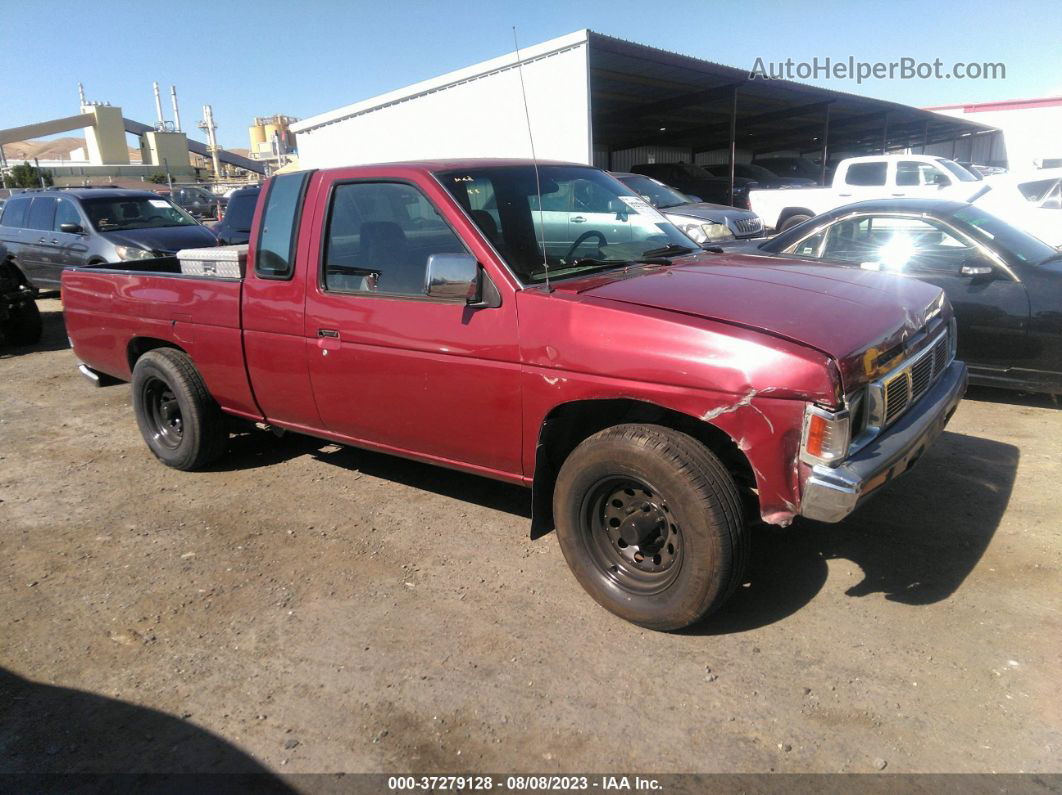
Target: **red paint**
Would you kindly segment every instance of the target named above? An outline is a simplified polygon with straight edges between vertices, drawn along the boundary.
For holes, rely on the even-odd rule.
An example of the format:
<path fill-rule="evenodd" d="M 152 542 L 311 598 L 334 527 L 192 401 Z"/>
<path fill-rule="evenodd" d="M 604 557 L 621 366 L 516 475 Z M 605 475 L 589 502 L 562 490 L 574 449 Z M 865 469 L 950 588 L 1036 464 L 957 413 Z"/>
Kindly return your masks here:
<path fill-rule="evenodd" d="M 865 361 L 903 340 L 921 326 L 940 292 L 921 282 L 872 273 L 750 257 L 715 255 L 683 258 L 670 266 L 648 266 L 556 284 L 553 292 L 521 287 L 431 172 L 473 164 L 452 162 L 374 166 L 316 172 L 311 178 L 301 218 L 295 276 L 287 282 L 255 277 L 253 242 L 247 277 L 240 283 L 164 275 L 69 271 L 62 276 L 67 326 L 77 357 L 93 368 L 128 380 L 129 350 L 145 337 L 186 349 L 201 371 L 212 393 L 226 411 L 315 435 L 526 484 L 534 478 L 537 437 L 547 416 L 560 406 L 577 401 L 623 398 L 655 404 L 717 426 L 743 451 L 756 477 L 763 517 L 785 523 L 798 511 L 801 473 L 796 454 L 807 401 L 833 406 L 867 379 Z M 403 179 L 418 185 L 462 237 L 502 295 L 501 307 L 475 309 L 456 304 L 376 296 L 327 294 L 318 284 L 317 268 L 329 192 L 334 181 L 353 178 Z M 337 338 L 319 338 L 321 328 L 339 331 Z M 251 239 L 256 240 L 262 207 L 258 207 Z"/>

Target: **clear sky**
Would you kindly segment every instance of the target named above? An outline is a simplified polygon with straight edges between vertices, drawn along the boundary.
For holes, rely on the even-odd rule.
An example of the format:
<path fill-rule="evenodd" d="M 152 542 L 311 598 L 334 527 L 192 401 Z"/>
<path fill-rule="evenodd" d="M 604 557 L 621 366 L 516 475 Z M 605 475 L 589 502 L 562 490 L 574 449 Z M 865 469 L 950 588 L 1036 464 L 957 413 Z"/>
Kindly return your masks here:
<path fill-rule="evenodd" d="M 1006 80 L 885 81 L 807 81 L 837 89 L 915 105 L 934 105 L 1062 94 L 1062 4 L 1040 0 L 1011 4 L 990 0 L 965 0 L 961 3 L 907 2 L 794 2 L 669 0 L 665 2 L 614 0 L 465 0 L 461 2 L 297 0 L 153 2 L 32 0 L 13 7 L 0 0 L 0 50 L 5 56 L 0 88 L 0 129 L 77 113 L 77 81 L 83 81 L 89 98 L 122 106 L 127 117 L 150 123 L 155 117 L 151 82 L 162 84 L 169 118 L 168 85 L 177 84 L 185 129 L 200 120 L 202 104 L 212 103 L 222 145 L 247 147 L 247 126 L 253 117 L 280 113 L 303 118 L 511 51 L 515 23 L 522 47 L 583 28 L 738 67 L 751 68 L 758 56 L 767 61 L 856 58 L 867 61 L 889 61 L 907 57 L 928 61 L 1004 62 Z"/>

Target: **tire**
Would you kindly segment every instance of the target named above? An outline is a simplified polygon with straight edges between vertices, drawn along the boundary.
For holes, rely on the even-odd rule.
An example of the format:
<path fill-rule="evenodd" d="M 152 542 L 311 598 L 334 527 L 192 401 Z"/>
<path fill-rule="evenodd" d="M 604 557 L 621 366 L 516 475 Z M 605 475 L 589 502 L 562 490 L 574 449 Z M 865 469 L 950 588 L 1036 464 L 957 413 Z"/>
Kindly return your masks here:
<path fill-rule="evenodd" d="M 43 330 L 41 315 L 35 301 L 28 300 L 15 309 L 11 310 L 10 316 L 4 323 L 3 334 L 10 344 L 22 346 L 27 345 L 32 345 L 40 341 Z"/>
<path fill-rule="evenodd" d="M 717 457 L 691 436 L 660 426 L 628 424 L 608 428 L 586 439 L 569 455 L 559 472 L 554 493 L 554 512 L 559 543 L 566 560 L 577 580 L 599 604 L 622 618 L 653 630 L 677 630 L 698 622 L 720 607 L 741 581 L 749 554 L 749 537 L 736 484 Z"/>
<path fill-rule="evenodd" d="M 796 214 L 788 217 L 781 225 L 777 232 L 780 233 L 785 231 L 812 218 L 813 216 L 805 214 Z"/>
<path fill-rule="evenodd" d="M 132 376 L 132 391 L 134 408 L 139 429 L 151 452 L 167 466 L 184 471 L 200 469 L 214 461 L 226 450 L 228 436 L 223 415 L 188 355 L 173 348 L 160 348 L 148 352 L 137 360 Z"/>

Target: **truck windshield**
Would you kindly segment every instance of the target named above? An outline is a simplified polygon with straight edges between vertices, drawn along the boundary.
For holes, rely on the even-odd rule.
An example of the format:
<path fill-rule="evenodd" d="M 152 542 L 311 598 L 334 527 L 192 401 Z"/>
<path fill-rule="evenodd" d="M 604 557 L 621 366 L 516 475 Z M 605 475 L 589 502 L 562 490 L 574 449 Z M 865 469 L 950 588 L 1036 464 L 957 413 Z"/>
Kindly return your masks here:
<path fill-rule="evenodd" d="M 199 224 L 192 217 L 163 198 L 137 197 L 101 197 L 82 200 L 82 204 L 89 219 L 98 232 L 107 232 L 149 228 L 183 226 Z"/>
<path fill-rule="evenodd" d="M 538 168 L 538 180 L 533 165 L 474 168 L 436 174 L 443 185 L 463 207 L 521 281 L 528 285 L 542 282 L 548 276 L 553 280 L 577 277 L 589 271 L 632 264 L 649 259 L 686 253 L 700 248 L 633 190 L 601 170 L 589 167 L 544 165 Z"/>

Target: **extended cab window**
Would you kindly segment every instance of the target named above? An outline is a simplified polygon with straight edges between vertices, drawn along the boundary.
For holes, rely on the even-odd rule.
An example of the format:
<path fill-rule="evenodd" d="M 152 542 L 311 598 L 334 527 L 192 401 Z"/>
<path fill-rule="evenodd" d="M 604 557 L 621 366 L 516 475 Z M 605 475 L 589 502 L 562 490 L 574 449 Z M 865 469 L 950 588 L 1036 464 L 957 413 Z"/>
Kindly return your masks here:
<path fill-rule="evenodd" d="M 402 183 L 378 182 L 360 182 L 339 184 L 333 192 L 325 240 L 324 285 L 327 290 L 381 293 L 396 295 L 424 295 L 427 259 L 434 254 L 466 253 L 464 246 L 428 199 L 415 187 Z"/>
<path fill-rule="evenodd" d="M 297 222 L 304 188 L 310 172 L 298 172 L 272 178 L 266 197 L 260 230 L 256 248 L 255 271 L 257 276 L 268 279 L 288 279 L 292 276 L 297 238 Z"/>
<path fill-rule="evenodd" d="M 851 164 L 848 169 L 845 180 L 848 185 L 859 186 L 885 186 L 886 180 L 887 162 L 870 162 Z"/>

